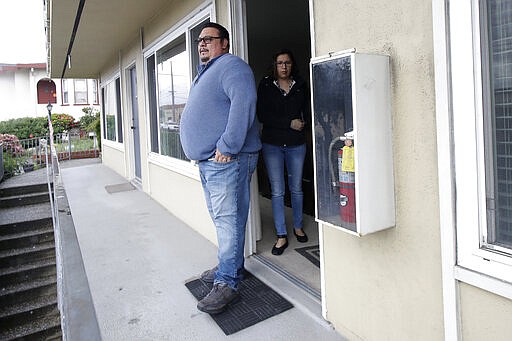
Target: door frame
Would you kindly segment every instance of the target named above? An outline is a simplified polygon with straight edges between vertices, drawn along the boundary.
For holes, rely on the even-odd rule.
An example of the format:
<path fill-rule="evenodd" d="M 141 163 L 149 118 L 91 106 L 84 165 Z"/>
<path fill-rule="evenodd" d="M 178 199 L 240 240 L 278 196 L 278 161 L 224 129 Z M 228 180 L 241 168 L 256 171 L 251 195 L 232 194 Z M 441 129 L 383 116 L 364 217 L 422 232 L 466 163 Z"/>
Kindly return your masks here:
<path fill-rule="evenodd" d="M 231 32 L 231 53 L 238 56 L 248 62 L 247 32 L 246 17 L 246 11 L 245 0 L 228 0 L 229 20 L 229 24 Z M 260 215 L 258 182 L 257 171 L 252 176 L 250 192 L 250 207 L 247 226 L 247 230 L 245 244 L 245 256 L 249 256 L 256 253 L 256 243 L 261 235 L 261 220 Z"/>
<path fill-rule="evenodd" d="M 228 0 L 229 19 L 229 23 L 231 31 L 232 53 L 249 62 L 248 57 L 248 50 L 246 12 L 246 0 Z M 245 246 L 245 256 L 256 254 L 256 242 L 261 236 L 261 223 L 259 201 L 259 195 L 257 174 L 256 171 L 252 178 L 251 189 L 250 209 L 249 213 Z M 325 281 L 323 244 L 323 228 L 322 224 L 318 224 L 320 259 L 320 275 L 321 305 L 322 317 L 327 320 L 327 312 L 325 292 Z M 309 14 L 311 58 L 316 58 L 314 21 L 314 0 L 309 0 Z"/>
<path fill-rule="evenodd" d="M 140 118 L 135 126 L 134 123 L 134 110 L 137 110 L 137 118 L 139 118 L 138 102 L 137 98 L 133 98 L 134 92 L 137 96 L 137 84 L 132 84 L 132 72 L 135 72 L 136 82 L 137 80 L 137 70 L 136 63 L 134 62 L 125 68 L 126 88 L 127 106 L 129 114 L 130 129 L 129 140 L 129 155 L 128 159 L 130 160 L 129 173 L 130 179 L 137 185 L 142 185 L 142 162 L 141 158 L 140 127 Z M 138 156 L 139 170 L 141 174 L 137 177 L 137 158 L 136 154 L 137 152 L 136 145 L 138 142 Z M 133 127 L 139 130 L 139 140 L 136 141 Z M 135 86 L 135 89 L 132 87 Z"/>

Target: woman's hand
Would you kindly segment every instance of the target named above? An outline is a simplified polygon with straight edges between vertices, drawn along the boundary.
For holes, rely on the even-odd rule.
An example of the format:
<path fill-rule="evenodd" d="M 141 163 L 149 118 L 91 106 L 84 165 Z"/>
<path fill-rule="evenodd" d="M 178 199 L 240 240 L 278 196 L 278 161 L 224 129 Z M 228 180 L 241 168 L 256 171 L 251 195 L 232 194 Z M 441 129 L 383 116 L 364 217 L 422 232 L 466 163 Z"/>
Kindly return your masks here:
<path fill-rule="evenodd" d="M 290 124 L 290 128 L 295 130 L 299 131 L 303 130 L 304 126 L 304 121 L 300 119 L 293 119 Z"/>

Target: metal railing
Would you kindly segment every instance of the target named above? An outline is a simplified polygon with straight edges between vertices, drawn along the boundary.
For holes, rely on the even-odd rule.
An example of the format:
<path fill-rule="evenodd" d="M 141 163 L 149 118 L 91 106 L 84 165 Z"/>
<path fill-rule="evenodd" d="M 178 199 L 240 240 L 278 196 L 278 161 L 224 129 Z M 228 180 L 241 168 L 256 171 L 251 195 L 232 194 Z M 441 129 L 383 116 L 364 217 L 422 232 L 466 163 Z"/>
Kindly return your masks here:
<path fill-rule="evenodd" d="M 2 152 L 0 154 L 0 183 L 3 179 L 4 175 L 3 156 L 3 144 L 4 143 L 0 142 L 0 150 L 2 150 Z"/>
<path fill-rule="evenodd" d="M 47 161 L 45 149 L 43 145 L 50 142 L 50 136 L 45 136 L 19 140 L 12 142 L 3 144 L 2 149 L 3 150 L 2 157 L 0 173 L 6 178 L 44 167 Z M 59 161 L 84 158 L 94 158 L 99 157 L 100 153 L 96 135 L 88 135 L 68 133 L 60 133 L 58 134 L 53 134 L 53 145 L 55 148 L 56 157 Z"/>

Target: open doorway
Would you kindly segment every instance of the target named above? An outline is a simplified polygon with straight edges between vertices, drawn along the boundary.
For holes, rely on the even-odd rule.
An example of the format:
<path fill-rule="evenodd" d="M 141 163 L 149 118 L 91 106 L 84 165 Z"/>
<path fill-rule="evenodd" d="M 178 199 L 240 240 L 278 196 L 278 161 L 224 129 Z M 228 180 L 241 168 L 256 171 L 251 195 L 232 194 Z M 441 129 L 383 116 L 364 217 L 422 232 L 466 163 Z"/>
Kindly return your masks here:
<path fill-rule="evenodd" d="M 314 197 L 312 144 L 311 125 L 308 125 L 306 137 L 306 145 L 307 149 L 302 181 L 304 197 L 304 207 L 303 211 L 304 229 L 310 240 L 306 243 L 298 243 L 293 234 L 292 216 L 289 190 L 286 191 L 285 200 L 286 219 L 289 245 L 282 255 L 278 256 L 271 255 L 271 250 L 276 240 L 276 233 L 273 221 L 270 186 L 262 156 L 258 165 L 259 200 L 261 225 L 261 231 L 258 235 L 256 246 L 256 254 L 264 259 L 276 268 L 286 272 L 289 278 L 294 278 L 320 294 L 320 272 L 318 232 L 317 225 L 314 220 Z M 311 56 L 311 50 L 309 8 L 309 0 L 245 0 L 247 43 L 247 55 L 249 63 L 254 72 L 257 83 L 267 74 L 272 62 L 272 55 L 278 50 L 285 48 L 291 50 L 294 54 L 301 76 L 309 83 L 309 63 Z"/>

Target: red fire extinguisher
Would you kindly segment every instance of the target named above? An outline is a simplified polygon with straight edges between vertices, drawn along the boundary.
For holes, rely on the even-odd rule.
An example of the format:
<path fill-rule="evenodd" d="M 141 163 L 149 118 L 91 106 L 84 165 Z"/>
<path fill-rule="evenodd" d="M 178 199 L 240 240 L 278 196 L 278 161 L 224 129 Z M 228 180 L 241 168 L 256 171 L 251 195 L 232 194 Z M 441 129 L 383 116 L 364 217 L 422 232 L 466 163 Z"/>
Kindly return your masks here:
<path fill-rule="evenodd" d="M 343 222 L 351 223 L 355 223 L 356 219 L 355 190 L 355 181 L 354 158 L 354 148 L 352 144 L 352 139 L 348 138 L 345 141 L 345 146 L 338 150 L 338 166 L 340 201 L 339 199 L 340 211 L 340 217 Z"/>

